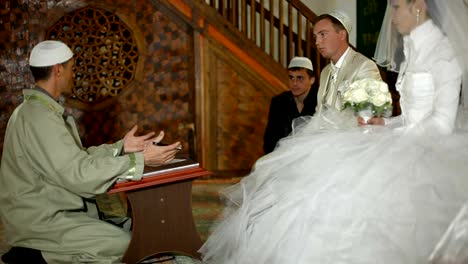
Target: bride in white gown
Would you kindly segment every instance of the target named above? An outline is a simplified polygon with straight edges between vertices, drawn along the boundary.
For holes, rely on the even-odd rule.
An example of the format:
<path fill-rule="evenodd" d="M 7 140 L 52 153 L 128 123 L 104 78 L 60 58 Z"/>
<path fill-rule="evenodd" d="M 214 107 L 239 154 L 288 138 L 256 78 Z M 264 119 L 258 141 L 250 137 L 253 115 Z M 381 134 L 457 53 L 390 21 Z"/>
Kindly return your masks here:
<path fill-rule="evenodd" d="M 382 53 L 393 69 L 400 70 L 397 87 L 401 97 L 402 116 L 386 119 L 373 118 L 369 123 L 386 125 L 358 127 L 356 119 L 347 113 L 326 112 L 296 126 L 293 134 L 282 140 L 276 150 L 257 161 L 251 173 L 238 184 L 224 190 L 223 194 L 228 204 L 224 213 L 224 217 L 200 250 L 205 262 L 222 264 L 301 263 L 362 263 L 407 264 L 428 263 L 431 253 L 464 203 L 468 201 L 468 132 L 455 127 L 460 98 L 460 89 L 463 78 L 464 88 L 468 88 L 466 53 L 462 50 L 468 42 L 454 43 L 452 37 L 467 41 L 466 23 L 467 7 L 463 0 L 390 0 L 380 39 L 376 59 L 382 63 Z M 399 37 L 393 33 L 393 25 L 403 38 L 405 58 L 399 69 L 397 64 L 398 46 L 390 45 L 382 47 Z M 446 17 L 456 18 L 460 24 L 446 24 Z"/>

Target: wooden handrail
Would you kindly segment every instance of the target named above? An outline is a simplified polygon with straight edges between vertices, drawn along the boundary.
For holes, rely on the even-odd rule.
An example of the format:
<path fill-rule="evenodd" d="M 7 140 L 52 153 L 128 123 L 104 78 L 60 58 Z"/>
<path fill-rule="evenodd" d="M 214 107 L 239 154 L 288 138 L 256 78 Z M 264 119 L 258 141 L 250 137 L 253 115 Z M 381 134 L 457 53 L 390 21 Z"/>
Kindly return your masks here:
<path fill-rule="evenodd" d="M 317 19 L 317 15 L 312 11 L 304 4 L 299 0 L 286 0 L 290 3 L 298 10 L 300 10 L 301 14 L 305 17 L 310 21 L 315 23 L 316 19 Z"/>
<path fill-rule="evenodd" d="M 312 26 L 318 16 L 299 0 L 281 0 L 277 2 L 277 7 L 274 0 L 267 1 L 263 0 L 199 0 L 213 8 L 236 28 L 248 39 L 254 43 L 267 54 L 284 67 L 291 58 L 295 56 L 306 56 L 312 59 L 315 65 L 319 68 L 320 62 L 320 57 L 315 48 L 314 40 L 311 33 Z"/>

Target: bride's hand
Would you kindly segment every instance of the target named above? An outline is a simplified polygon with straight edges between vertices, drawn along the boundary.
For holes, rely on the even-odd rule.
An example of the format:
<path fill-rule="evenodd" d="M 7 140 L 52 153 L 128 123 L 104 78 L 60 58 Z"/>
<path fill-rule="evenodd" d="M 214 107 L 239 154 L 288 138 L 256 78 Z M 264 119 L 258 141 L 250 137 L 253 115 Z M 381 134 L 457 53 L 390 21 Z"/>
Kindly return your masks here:
<path fill-rule="evenodd" d="M 374 117 L 370 118 L 366 123 L 365 121 L 362 117 L 358 117 L 358 124 L 359 126 L 368 125 L 385 125 L 385 122 L 383 118 L 379 117 Z"/>

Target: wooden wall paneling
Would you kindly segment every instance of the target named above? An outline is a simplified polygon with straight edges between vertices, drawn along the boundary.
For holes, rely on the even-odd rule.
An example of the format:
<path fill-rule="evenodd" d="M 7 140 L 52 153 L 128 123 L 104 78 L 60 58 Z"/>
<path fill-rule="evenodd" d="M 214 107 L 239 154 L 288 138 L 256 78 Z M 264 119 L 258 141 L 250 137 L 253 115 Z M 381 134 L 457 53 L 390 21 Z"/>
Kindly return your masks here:
<path fill-rule="evenodd" d="M 312 43 L 313 36 L 312 35 L 312 26 L 310 22 L 306 20 L 306 24 L 305 33 L 306 43 L 308 43 L 305 48 L 305 56 L 311 58 L 311 60 L 313 59 L 311 56 L 311 52 L 314 47 L 311 43 Z"/>
<path fill-rule="evenodd" d="M 202 65 L 202 70 L 201 75 L 203 75 L 201 84 L 203 85 L 200 90 L 200 111 L 201 109 L 200 124 L 201 130 L 203 135 L 201 140 L 202 144 L 200 151 L 203 158 L 203 167 L 211 171 L 217 171 L 217 163 L 216 152 L 217 148 L 216 141 L 217 136 L 216 125 L 216 106 L 215 104 L 217 95 L 216 84 L 217 82 L 215 69 L 216 69 L 215 63 L 217 63 L 211 53 L 211 43 L 203 37 L 199 43 L 202 45 L 200 51 Z"/>
<path fill-rule="evenodd" d="M 189 38 L 190 43 L 190 47 L 194 47 L 191 49 L 189 49 L 188 55 L 188 63 L 191 67 L 188 67 L 188 74 L 187 79 L 189 88 L 191 92 L 191 101 L 188 109 L 193 118 L 190 120 L 185 120 L 185 122 L 181 122 L 178 127 L 179 133 L 187 141 L 185 145 L 189 146 L 188 153 L 191 158 L 198 161 L 200 160 L 199 153 L 200 138 L 197 136 L 198 132 L 196 125 L 199 121 L 200 115 L 197 115 L 198 101 L 198 83 L 197 78 L 200 78 L 199 70 L 200 70 L 196 63 L 199 63 L 197 57 L 196 41 L 198 41 L 197 37 L 200 35 L 198 31 L 191 29 L 192 38 Z"/>
<path fill-rule="evenodd" d="M 206 47 L 209 69 L 204 69 L 208 77 L 206 82 L 209 86 L 210 123 L 208 128 L 212 137 L 209 145 L 216 144 L 215 147 L 205 148 L 206 156 L 213 160 L 211 171 L 217 172 L 236 171 L 246 172 L 250 170 L 252 165 L 263 153 L 263 134 L 266 123 L 269 105 L 272 96 L 278 91 L 270 86 L 272 85 L 241 60 L 227 51 L 225 47 L 211 40 Z"/>
<path fill-rule="evenodd" d="M 195 145 L 194 147 L 197 154 L 197 160 L 203 168 L 207 168 L 206 163 L 207 165 L 206 159 L 207 160 L 202 151 L 202 146 L 204 146 L 206 141 L 207 131 L 204 130 L 205 117 L 206 116 L 202 114 L 205 112 L 204 106 L 208 104 L 205 101 L 205 94 L 206 92 L 202 89 L 207 86 L 203 84 L 205 80 L 204 69 L 203 55 L 204 47 L 203 42 L 204 40 L 202 35 L 197 31 L 193 31 L 193 35 L 194 43 L 193 41 L 194 77 L 195 105 L 195 112 L 196 120 L 194 125 L 195 127 Z"/>

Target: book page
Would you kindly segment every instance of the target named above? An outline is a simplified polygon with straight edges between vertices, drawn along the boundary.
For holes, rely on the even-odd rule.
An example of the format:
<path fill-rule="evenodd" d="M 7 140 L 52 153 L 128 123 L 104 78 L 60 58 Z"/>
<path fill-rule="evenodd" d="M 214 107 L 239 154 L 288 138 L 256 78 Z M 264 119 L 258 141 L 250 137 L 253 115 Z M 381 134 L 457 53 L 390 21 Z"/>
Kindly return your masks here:
<path fill-rule="evenodd" d="M 159 174 L 176 171 L 191 168 L 200 166 L 199 165 L 199 163 L 193 160 L 189 159 L 178 159 L 175 161 L 171 162 L 157 166 L 145 166 L 143 177 L 153 176 Z"/>

